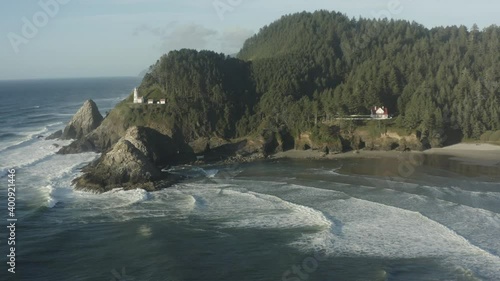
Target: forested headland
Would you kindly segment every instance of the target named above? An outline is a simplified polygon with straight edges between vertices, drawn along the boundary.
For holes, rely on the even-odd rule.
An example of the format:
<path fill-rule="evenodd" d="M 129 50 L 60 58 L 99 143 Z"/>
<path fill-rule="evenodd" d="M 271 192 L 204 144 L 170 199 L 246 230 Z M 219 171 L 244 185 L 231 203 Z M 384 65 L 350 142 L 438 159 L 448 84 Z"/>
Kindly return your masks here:
<path fill-rule="evenodd" d="M 285 16 L 263 28 L 255 35 L 247 40 L 236 58 L 209 51 L 181 50 L 173 51 L 161 57 L 145 76 L 139 91 L 148 98 L 167 98 L 167 105 L 161 110 L 164 121 L 181 130 L 185 139 L 189 142 L 201 137 L 239 138 L 265 131 L 282 132 L 297 138 L 304 132 L 310 132 L 314 138 L 330 142 L 351 138 L 351 147 L 357 128 L 375 128 L 378 135 L 388 128 L 417 136 L 425 146 L 442 146 L 451 140 L 458 141 L 474 139 L 488 141 L 500 141 L 500 69 L 500 27 L 492 26 L 485 28 L 458 26 L 427 28 L 415 22 L 388 20 L 352 19 L 338 12 L 319 11 L 312 13 L 304 12 Z M 394 119 L 380 124 L 375 122 L 337 121 L 340 117 L 357 114 L 368 115 L 372 106 L 386 106 Z"/>

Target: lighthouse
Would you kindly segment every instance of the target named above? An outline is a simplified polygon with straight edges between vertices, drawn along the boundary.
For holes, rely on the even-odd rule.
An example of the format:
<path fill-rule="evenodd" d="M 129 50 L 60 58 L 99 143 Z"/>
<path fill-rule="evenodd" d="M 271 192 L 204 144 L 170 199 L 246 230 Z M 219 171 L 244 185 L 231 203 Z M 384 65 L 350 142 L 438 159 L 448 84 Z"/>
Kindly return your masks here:
<path fill-rule="evenodd" d="M 142 104 L 144 100 L 143 101 L 143 97 L 139 97 L 138 95 L 138 91 L 137 88 L 134 88 L 134 103 L 138 104 Z"/>

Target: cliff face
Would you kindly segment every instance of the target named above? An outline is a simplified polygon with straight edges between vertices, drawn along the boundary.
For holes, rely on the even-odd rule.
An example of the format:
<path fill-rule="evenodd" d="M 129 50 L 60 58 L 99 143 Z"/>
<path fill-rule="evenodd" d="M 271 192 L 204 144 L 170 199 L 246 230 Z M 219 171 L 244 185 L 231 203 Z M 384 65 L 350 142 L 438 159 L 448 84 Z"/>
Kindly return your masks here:
<path fill-rule="evenodd" d="M 157 165 L 161 165 L 172 164 L 173 161 L 177 156 L 179 149 L 178 147 L 171 138 L 158 132 L 150 128 L 135 126 L 127 130 L 123 139 L 129 142 L 153 163 Z"/>
<path fill-rule="evenodd" d="M 161 171 L 150 162 L 145 155 L 144 155 L 127 140 L 120 140 L 109 152 L 103 155 L 94 163 L 84 169 L 85 174 L 81 177 L 73 181 L 77 189 L 88 190 L 99 192 L 104 192 L 119 187 L 130 187 L 135 185 L 138 188 L 152 189 L 153 187 L 150 182 L 162 179 Z"/>
<path fill-rule="evenodd" d="M 84 104 L 74 116 L 67 126 L 65 128 L 62 134 L 61 138 L 66 140 L 71 139 L 80 139 L 87 135 L 101 125 L 103 118 L 99 111 L 95 102 L 91 100 L 87 100 Z"/>
<path fill-rule="evenodd" d="M 124 136 L 129 128 L 135 127 L 147 127 L 165 136 L 170 136 L 178 147 L 181 154 L 190 152 L 184 144 L 184 139 L 175 126 L 175 122 L 170 121 L 166 118 L 167 114 L 164 107 L 143 105 L 134 105 L 127 99 L 119 104 L 113 109 L 109 113 L 106 118 L 102 121 L 101 125 L 86 135 L 60 150 L 59 154 L 72 154 L 92 151 L 99 152 L 104 152 L 108 150 Z"/>
<path fill-rule="evenodd" d="M 62 148 L 58 153 L 61 154 L 73 154 L 93 151 L 98 152 L 102 152 L 111 149 L 114 144 L 117 143 L 120 138 L 124 136 L 129 125 L 126 119 L 127 113 L 123 111 L 118 104 L 101 123 L 99 126 L 84 136 L 76 140 L 68 146 Z M 76 115 L 72 118 L 75 119 Z"/>
<path fill-rule="evenodd" d="M 161 134 L 153 129 L 141 127 L 132 127 L 126 133 L 113 147 L 93 163 L 84 168 L 85 175 L 73 181 L 77 189 L 90 190 L 100 192 L 104 192 L 118 187 L 129 188 L 142 188 L 148 190 L 154 190 L 166 182 L 161 183 L 160 181 L 169 179 L 170 175 L 166 173 L 162 173 L 156 164 L 167 164 L 175 161 L 177 148 L 169 137 Z"/>
<path fill-rule="evenodd" d="M 76 153 L 93 151 L 102 153 L 101 157 L 83 169 L 84 175 L 72 181 L 77 189 L 105 192 L 115 188 L 155 190 L 168 186 L 177 180 L 170 174 L 161 172 L 160 167 L 185 162 L 195 162 L 195 153 L 205 155 L 205 161 L 227 161 L 242 162 L 264 157 L 294 148 L 323 150 L 327 153 L 353 149 L 369 149 L 388 150 L 398 148 L 404 150 L 418 148 L 418 138 L 414 136 L 404 138 L 386 131 L 384 135 L 371 135 L 365 131 L 354 131 L 355 138 L 341 135 L 339 128 L 324 126 L 311 133 L 303 133 L 295 139 L 286 126 L 260 128 L 259 132 L 232 142 L 219 137 L 210 137 L 202 136 L 188 145 L 182 133 L 183 129 L 176 129 L 175 119 L 168 119 L 168 110 L 163 107 L 142 105 L 135 105 L 125 101 L 116 106 L 102 122 L 98 111 L 92 101 L 88 101 L 73 118 L 65 130 L 65 136 L 79 138 L 70 145 L 61 149 L 60 153 Z"/>

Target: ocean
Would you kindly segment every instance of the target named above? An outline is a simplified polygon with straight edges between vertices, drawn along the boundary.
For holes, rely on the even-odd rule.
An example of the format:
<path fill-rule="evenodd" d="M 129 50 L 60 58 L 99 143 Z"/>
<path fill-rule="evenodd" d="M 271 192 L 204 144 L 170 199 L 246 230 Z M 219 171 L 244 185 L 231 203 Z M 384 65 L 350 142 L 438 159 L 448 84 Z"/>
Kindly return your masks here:
<path fill-rule="evenodd" d="M 176 167 L 173 172 L 191 176 L 187 181 L 157 192 L 114 190 L 103 195 L 72 190 L 71 180 L 80 174 L 80 168 L 97 158 L 99 154 L 56 155 L 58 148 L 69 141 L 43 140 L 47 135 L 63 128 L 86 99 L 93 98 L 103 115 L 128 95 L 141 81 L 136 78 L 102 78 L 95 79 L 0 81 L 0 159 L 1 267 L 0 280 L 54 281 L 101 280 L 170 280 L 175 281 L 218 280 L 273 280 L 277 281 L 326 280 L 378 281 L 387 280 L 500 280 L 500 166 L 487 166 L 446 156 L 425 156 L 403 153 L 396 158 L 317 160 L 270 160 L 226 166 Z M 7 201 L 8 171 L 11 167 L 16 169 L 16 255 L 15 274 L 8 272 L 7 257 L 8 218 Z"/>

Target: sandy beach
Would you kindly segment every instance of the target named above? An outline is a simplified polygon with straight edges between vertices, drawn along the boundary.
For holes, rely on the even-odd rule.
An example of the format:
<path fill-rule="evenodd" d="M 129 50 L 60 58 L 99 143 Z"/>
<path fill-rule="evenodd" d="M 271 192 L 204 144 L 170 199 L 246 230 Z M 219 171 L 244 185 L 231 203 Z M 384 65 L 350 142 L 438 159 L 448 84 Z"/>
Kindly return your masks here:
<path fill-rule="evenodd" d="M 475 143 L 462 143 L 442 148 L 431 149 L 424 152 L 425 154 L 429 154 L 446 155 L 451 156 L 455 159 L 464 162 L 468 162 L 472 164 L 478 164 L 487 166 L 500 165 L 500 146 L 488 144 Z"/>
<path fill-rule="evenodd" d="M 291 151 L 281 152 L 276 154 L 271 157 L 277 159 L 287 158 L 292 159 L 309 159 L 313 160 L 326 159 L 335 159 L 358 158 L 368 158 L 391 157 L 397 158 L 403 152 L 395 151 L 369 151 L 361 150 L 357 153 L 352 151 L 343 153 L 324 155 L 326 154 L 317 150 L 307 150 L 303 151 L 299 150 L 289 150 Z M 417 153 L 423 153 L 421 152 L 414 152 Z"/>
<path fill-rule="evenodd" d="M 408 152 L 411 153 L 420 153 L 426 155 L 440 155 L 451 156 L 453 159 L 465 162 L 487 166 L 491 166 L 500 165 L 500 146 L 488 144 L 479 144 L 462 143 L 442 148 L 435 148 L 421 152 Z M 332 154 L 326 155 L 319 151 L 308 150 L 306 151 L 291 150 L 291 151 L 282 152 L 275 155 L 272 157 L 278 159 L 282 158 L 299 159 L 334 159 L 357 158 L 365 158 L 396 157 L 400 156 L 403 152 L 395 151 L 368 151 L 362 150 L 357 153 L 353 152 L 349 152 L 337 154 Z"/>

